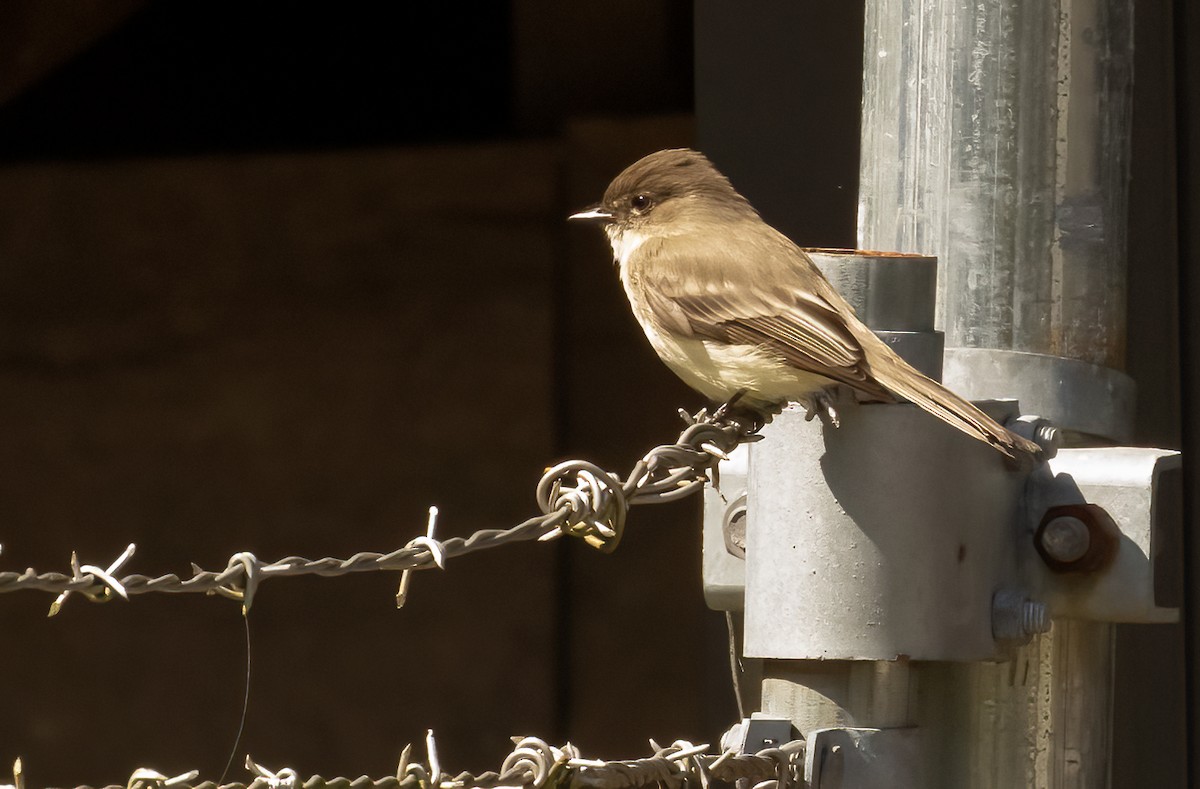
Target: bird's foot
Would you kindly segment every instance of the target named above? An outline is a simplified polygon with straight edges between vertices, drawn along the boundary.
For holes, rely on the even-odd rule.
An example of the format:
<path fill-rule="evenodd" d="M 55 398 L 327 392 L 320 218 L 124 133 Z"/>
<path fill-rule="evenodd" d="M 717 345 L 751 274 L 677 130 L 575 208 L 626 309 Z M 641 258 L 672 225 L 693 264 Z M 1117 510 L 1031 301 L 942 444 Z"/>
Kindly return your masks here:
<path fill-rule="evenodd" d="M 693 415 L 687 413 L 681 408 L 679 412 L 681 417 L 689 426 L 698 422 L 721 423 L 737 423 L 744 434 L 744 441 L 755 441 L 759 439 L 758 431 L 765 425 L 771 422 L 774 415 L 779 414 L 786 403 L 770 404 L 762 405 L 758 404 L 750 405 L 742 402 L 748 391 L 743 389 L 737 392 L 725 402 L 714 409 L 704 408 Z"/>
<path fill-rule="evenodd" d="M 818 390 L 800 402 L 805 406 L 805 421 L 810 421 L 817 416 L 821 416 L 822 420 L 836 428 L 840 428 L 840 420 L 831 392 L 827 389 L 823 388 Z"/>
<path fill-rule="evenodd" d="M 718 420 L 722 419 L 734 409 L 738 403 L 747 393 L 747 389 L 740 389 L 731 397 L 717 408 L 713 413 L 713 418 Z"/>

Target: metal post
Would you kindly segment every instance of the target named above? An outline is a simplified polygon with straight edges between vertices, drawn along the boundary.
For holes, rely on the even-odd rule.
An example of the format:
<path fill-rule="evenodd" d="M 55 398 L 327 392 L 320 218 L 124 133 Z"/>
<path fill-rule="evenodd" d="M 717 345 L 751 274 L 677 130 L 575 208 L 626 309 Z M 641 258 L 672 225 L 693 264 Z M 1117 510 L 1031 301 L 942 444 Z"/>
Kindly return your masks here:
<path fill-rule="evenodd" d="M 1045 414 L 1037 392 L 1014 391 L 1004 358 L 992 356 L 990 368 L 959 348 L 993 349 L 1051 355 L 1089 363 L 1075 380 L 1082 394 L 1108 384 L 1126 398 L 1132 387 L 1111 369 L 1123 365 L 1125 346 L 1125 220 L 1131 88 L 1132 4 L 1129 0 L 994 0 L 871 0 L 867 2 L 859 224 L 860 246 L 937 255 L 940 262 L 938 320 L 947 337 L 946 383 L 971 396 L 1016 396 L 1028 410 Z M 945 786 L 1106 786 L 1110 737 L 1112 626 L 1064 620 L 1002 664 L 926 664 L 916 671 L 922 691 L 914 717 L 932 736 L 924 740 L 940 751 Z M 1098 428 L 1079 397 L 1055 402 L 1053 417 L 1066 428 L 1118 438 L 1129 432 L 1128 414 L 1116 410 Z"/>
<path fill-rule="evenodd" d="M 763 712 L 790 719 L 807 739 L 805 778 L 815 789 L 894 787 L 1105 787 L 1109 779 L 1113 622 L 1169 622 L 1178 614 L 1177 573 L 1167 567 L 1179 526 L 1168 503 L 1180 477 L 1178 452 L 1126 448 L 1068 449 L 1032 473 L 1003 466 L 997 453 L 902 404 L 858 404 L 840 401 L 841 427 L 803 423 L 803 413 L 786 409 L 734 463 L 706 504 L 705 591 L 713 607 L 745 612 L 745 653 L 763 661 Z M 946 338 L 942 380 L 969 399 L 1015 398 L 984 407 L 1050 443 L 1047 424 L 1024 413 L 1049 417 L 1075 446 L 1120 442 L 1131 432 L 1133 383 L 1124 373 L 1125 239 L 1131 76 L 1131 0 L 867 0 L 857 246 L 877 250 L 839 261 L 840 287 L 867 323 L 911 361 L 937 378 L 930 354 Z M 913 286 L 915 271 L 927 264 L 937 267 L 937 309 Z"/>
<path fill-rule="evenodd" d="M 1120 369 L 1125 352 L 1125 250 L 1132 73 L 1132 0 L 991 0 L 869 0 L 866 5 L 862 145 L 858 233 L 861 247 L 938 255 L 940 261 L 938 323 L 947 335 L 947 345 L 1047 353 Z"/>

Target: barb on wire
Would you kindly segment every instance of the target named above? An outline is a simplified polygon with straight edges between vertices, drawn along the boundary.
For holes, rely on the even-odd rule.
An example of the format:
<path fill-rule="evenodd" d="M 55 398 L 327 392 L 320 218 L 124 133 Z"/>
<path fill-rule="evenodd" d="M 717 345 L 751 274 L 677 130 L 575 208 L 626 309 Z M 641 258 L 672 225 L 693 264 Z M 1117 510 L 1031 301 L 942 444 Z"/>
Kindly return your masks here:
<path fill-rule="evenodd" d="M 437 518 L 440 510 L 435 506 L 431 506 L 428 511 L 427 531 L 425 536 L 415 538 L 407 544 L 406 548 L 425 546 L 429 551 L 434 564 L 441 569 L 445 569 L 445 557 L 441 545 L 434 540 Z M 407 599 L 411 579 L 412 567 L 402 572 L 399 586 L 396 596 L 396 605 L 398 609 L 403 607 Z"/>
<path fill-rule="evenodd" d="M 426 764 L 412 760 L 412 745 L 404 747 L 394 777 L 328 778 L 317 775 L 302 779 L 294 768 L 270 769 L 247 756 L 244 763 L 252 778 L 249 783 L 234 782 L 223 784 L 197 780 L 197 770 L 170 777 L 146 767 L 135 769 L 124 789 L 518 789 L 631 789 L 654 786 L 676 789 L 707 789 L 713 780 L 728 782 L 746 780 L 756 787 L 782 789 L 799 786 L 804 758 L 804 742 L 796 741 L 752 755 L 730 751 L 720 756 L 708 753 L 709 746 L 678 740 L 664 748 L 651 740 L 651 757 L 612 761 L 585 759 L 570 742 L 558 749 L 538 737 L 513 737 L 514 749 L 504 760 L 498 772 L 446 774 L 439 762 L 432 730 L 426 736 Z M 25 787 L 19 759 L 14 768 L 14 789 Z"/>
<path fill-rule="evenodd" d="M 22 759 L 18 756 L 14 761 L 12 770 L 13 780 L 13 784 L 4 785 L 0 785 L 0 789 L 25 789 L 25 783 L 23 771 Z"/>
<path fill-rule="evenodd" d="M 521 777 L 520 784 L 541 789 L 558 784 L 565 772 L 569 763 L 580 756 L 578 750 L 568 742 L 561 748 L 555 748 L 537 737 L 512 737 L 515 748 L 503 761 L 500 774 L 506 776 Z"/>
<path fill-rule="evenodd" d="M 507 529 L 483 529 L 469 536 L 437 540 L 432 536 L 438 510 L 432 507 L 426 534 L 389 553 L 359 552 L 345 559 L 327 558 L 311 560 L 296 555 L 265 563 L 247 551 L 232 555 L 223 571 L 207 571 L 193 564 L 191 577 L 184 579 L 175 574 L 116 576 L 136 550 L 132 544 L 107 568 L 81 563 L 72 555 L 70 575 L 54 572 L 0 572 L 0 593 L 35 589 L 58 594 L 49 614 L 56 615 L 69 595 L 78 593 L 95 602 L 144 593 L 203 593 L 237 599 L 248 610 L 261 583 L 271 578 L 310 575 L 330 577 L 368 571 L 402 571 L 397 603 L 404 604 L 410 571 L 444 566 L 447 559 L 516 542 L 552 539 L 564 535 L 577 536 L 601 551 L 612 552 L 620 541 L 630 505 L 671 502 L 693 494 L 707 482 L 718 461 L 739 444 L 760 438 L 761 419 L 740 414 L 727 414 L 724 407 L 710 414 L 704 409 L 694 416 L 680 411 L 687 425 L 674 443 L 651 448 L 624 479 L 584 460 L 564 461 L 547 470 L 536 489 L 536 501 L 542 513 Z"/>
<path fill-rule="evenodd" d="M 132 774 L 126 785 L 126 789 L 162 789 L 185 786 L 189 784 L 199 776 L 199 770 L 194 770 L 172 777 L 168 777 L 152 769 L 146 768 L 138 768 Z"/>
<path fill-rule="evenodd" d="M 83 582 L 86 574 L 92 576 L 97 582 L 79 591 L 94 602 L 104 602 L 111 599 L 111 594 L 115 593 L 123 599 L 128 601 L 128 594 L 122 583 L 114 576 L 132 556 L 136 549 L 132 542 L 119 557 L 105 569 L 92 565 L 80 565 L 77 555 L 74 551 L 71 556 L 72 580 Z M 59 612 L 72 590 L 68 589 L 63 591 L 50 606 L 48 616 L 53 617 Z"/>
<path fill-rule="evenodd" d="M 256 776 L 255 784 L 259 783 L 259 779 L 264 780 L 267 786 L 273 789 L 294 789 L 298 786 L 299 775 L 297 771 L 291 768 L 284 768 L 277 771 L 272 771 L 255 763 L 248 754 L 245 760 L 245 768 Z"/>

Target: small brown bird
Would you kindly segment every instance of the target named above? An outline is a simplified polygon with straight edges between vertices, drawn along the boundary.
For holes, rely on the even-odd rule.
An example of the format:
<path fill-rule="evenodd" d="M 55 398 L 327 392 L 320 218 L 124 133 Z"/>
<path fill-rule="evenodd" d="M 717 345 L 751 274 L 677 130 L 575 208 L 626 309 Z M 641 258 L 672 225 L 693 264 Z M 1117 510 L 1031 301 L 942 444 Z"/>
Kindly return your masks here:
<path fill-rule="evenodd" d="M 775 410 L 788 401 L 803 402 L 811 411 L 828 403 L 827 387 L 843 383 L 872 400 L 888 402 L 904 399 L 1011 458 L 1042 453 L 1036 444 L 1012 433 L 971 404 L 908 365 L 855 316 L 855 312 L 797 245 L 763 221 L 756 210 L 702 154 L 686 148 L 653 152 L 627 168 L 611 182 L 600 203 L 569 218 L 603 222 L 632 310 L 657 354 L 684 382 L 715 402 L 738 401 L 760 410 Z"/>

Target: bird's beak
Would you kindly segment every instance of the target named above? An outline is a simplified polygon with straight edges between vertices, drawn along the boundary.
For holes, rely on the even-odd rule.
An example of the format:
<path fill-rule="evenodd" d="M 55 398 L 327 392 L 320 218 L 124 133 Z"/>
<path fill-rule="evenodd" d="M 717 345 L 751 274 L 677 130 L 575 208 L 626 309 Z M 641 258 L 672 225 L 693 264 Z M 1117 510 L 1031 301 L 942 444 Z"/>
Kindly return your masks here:
<path fill-rule="evenodd" d="M 568 217 L 569 220 L 586 220 L 606 222 L 614 220 L 613 214 L 605 209 L 599 204 L 573 214 Z"/>

